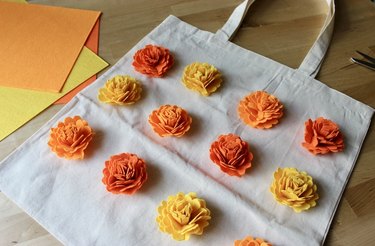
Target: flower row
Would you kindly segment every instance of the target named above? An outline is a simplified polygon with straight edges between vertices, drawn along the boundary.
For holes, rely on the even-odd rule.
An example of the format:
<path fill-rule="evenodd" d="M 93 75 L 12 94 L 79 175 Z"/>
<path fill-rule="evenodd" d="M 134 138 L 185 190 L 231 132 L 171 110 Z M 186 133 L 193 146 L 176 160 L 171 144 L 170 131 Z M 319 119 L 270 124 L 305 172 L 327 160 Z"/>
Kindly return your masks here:
<path fill-rule="evenodd" d="M 315 206 L 315 202 L 318 198 L 316 191 L 316 185 L 313 184 L 312 178 L 305 173 L 292 168 L 277 169 L 274 175 L 275 181 L 272 185 L 271 190 L 276 200 L 281 203 L 290 206 L 297 212 L 303 211 Z M 147 179 L 146 165 L 143 159 L 134 154 L 126 153 L 112 156 L 106 161 L 103 171 L 104 176 L 102 180 L 106 186 L 108 191 L 117 194 L 133 194 L 140 188 Z M 73 117 L 67 117 L 63 122 L 59 122 L 57 127 L 51 129 L 50 139 L 48 143 L 52 151 L 56 153 L 59 157 L 63 157 L 69 159 L 80 159 L 84 157 L 84 151 L 92 139 L 93 135 L 93 131 L 86 121 L 77 116 Z M 217 140 L 212 143 L 209 151 L 211 160 L 224 172 L 232 176 L 240 176 L 244 175 L 246 170 L 250 168 L 253 155 L 249 150 L 248 143 L 242 140 L 239 136 L 232 134 L 220 135 Z"/>
<path fill-rule="evenodd" d="M 260 129 L 267 129 L 272 127 L 278 123 L 283 114 L 283 106 L 276 97 L 263 91 L 256 91 L 246 96 L 239 102 L 238 109 L 239 117 L 248 125 Z M 306 123 L 305 141 L 302 145 L 313 154 L 323 154 L 342 151 L 344 147 L 343 137 L 336 123 L 330 120 L 320 117 L 313 122 L 310 118 Z M 190 128 L 192 119 L 184 109 L 175 105 L 163 105 L 158 109 L 153 111 L 149 117 L 149 122 L 156 133 L 162 137 L 171 136 L 182 137 Z M 103 102 L 111 104 L 122 105 L 133 104 L 141 98 L 142 87 L 137 80 L 129 76 L 115 76 L 106 82 L 105 86 L 99 90 L 98 99 Z"/>
<path fill-rule="evenodd" d="M 283 115 L 283 105 L 278 98 L 263 91 L 256 91 L 246 96 L 239 102 L 238 109 L 238 114 L 245 124 L 258 129 L 267 129 L 271 128 L 279 122 Z M 302 145 L 313 154 L 324 154 L 342 151 L 344 147 L 343 137 L 336 123 L 330 120 L 320 117 L 313 122 L 310 118 L 306 123 L 305 141 Z M 162 77 L 174 65 L 174 59 L 169 50 L 163 47 L 154 45 L 147 45 L 142 49 L 138 50 L 134 55 L 132 64 L 136 71 L 151 77 Z M 180 137 L 188 131 L 192 120 L 185 110 L 179 107 L 175 106 L 164 105 L 150 115 L 149 121 L 155 132 L 161 136 L 175 136 Z M 119 75 L 110 79 L 106 82 L 104 87 L 99 90 L 98 99 L 103 102 L 116 105 L 126 105 L 133 104 L 141 98 L 142 87 L 139 81 L 127 75 L 123 76 Z M 222 82 L 222 77 L 220 72 L 211 64 L 195 62 L 185 67 L 181 80 L 186 87 L 207 96 L 216 91 L 220 86 Z M 176 121 L 176 118 L 181 115 L 180 123 Z M 177 122 L 178 127 L 174 126 Z"/>

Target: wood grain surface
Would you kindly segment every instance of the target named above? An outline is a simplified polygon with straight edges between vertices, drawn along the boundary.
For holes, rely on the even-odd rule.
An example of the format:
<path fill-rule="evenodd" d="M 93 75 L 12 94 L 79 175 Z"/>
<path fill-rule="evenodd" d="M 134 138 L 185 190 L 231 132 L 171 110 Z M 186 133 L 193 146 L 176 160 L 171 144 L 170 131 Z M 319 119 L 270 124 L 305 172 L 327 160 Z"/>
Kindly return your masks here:
<path fill-rule="evenodd" d="M 36 0 L 31 3 L 97 10 L 102 11 L 100 38 L 100 56 L 112 65 L 144 36 L 171 14 L 201 29 L 214 32 L 222 26 L 240 0 L 79 0 Z M 324 21 L 327 8 L 323 0 L 257 0 L 251 8 L 233 42 L 239 45 L 294 68 L 298 67 L 317 36 Z M 375 57 L 375 4 L 368 0 L 336 0 L 337 14 L 334 34 L 330 48 L 317 79 L 338 90 L 354 98 L 375 108 L 375 72 L 351 63 L 348 59 L 352 56 L 357 57 L 354 50 L 359 50 Z M 375 138 L 374 125 L 372 123 L 356 165 L 334 219 L 325 245 L 375 245 Z M 0 192 L 0 245 L 61 245 L 56 239 Z M 52 106 L 0 143 L 0 159 L 4 158 L 35 132 L 59 110 L 62 106 Z"/>

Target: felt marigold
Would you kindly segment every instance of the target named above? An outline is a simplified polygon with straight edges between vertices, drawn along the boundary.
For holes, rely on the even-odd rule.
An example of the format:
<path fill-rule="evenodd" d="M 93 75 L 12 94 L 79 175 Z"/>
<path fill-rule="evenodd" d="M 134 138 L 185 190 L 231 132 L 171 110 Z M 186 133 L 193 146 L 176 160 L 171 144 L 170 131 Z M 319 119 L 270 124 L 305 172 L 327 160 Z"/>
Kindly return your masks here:
<path fill-rule="evenodd" d="M 319 198 L 317 191 L 317 187 L 314 183 L 312 177 L 305 172 L 301 172 L 294 168 L 278 168 L 274 174 L 274 179 L 272 184 L 270 190 L 277 202 L 291 207 L 294 211 L 298 213 L 316 206 L 316 202 Z"/>
<path fill-rule="evenodd" d="M 162 77 L 172 66 L 174 62 L 174 59 L 169 50 L 163 47 L 154 45 L 146 45 L 145 48 L 138 50 L 135 54 L 133 58 L 134 59 L 132 65 L 134 66 L 135 70 L 141 73 L 151 77 Z"/>
<path fill-rule="evenodd" d="M 234 245 L 235 246 L 273 246 L 262 239 L 258 238 L 254 238 L 250 236 L 247 236 L 247 237 L 241 240 L 235 240 Z"/>
<path fill-rule="evenodd" d="M 191 122 L 192 124 L 192 119 L 186 111 L 180 107 L 173 105 L 163 105 L 158 109 L 153 111 L 150 115 L 148 120 L 153 129 L 155 133 L 162 137 L 171 136 L 180 137 L 184 135 L 190 128 Z"/>
<path fill-rule="evenodd" d="M 279 120 L 283 115 L 283 106 L 280 102 L 275 96 L 271 95 L 266 92 L 262 91 L 256 91 L 248 95 L 241 100 L 238 107 L 238 113 L 240 117 L 246 124 L 251 126 L 255 128 L 263 129 L 267 129 L 272 127 L 279 122 Z"/>
<path fill-rule="evenodd" d="M 343 151 L 344 147 L 344 143 L 343 136 L 339 129 L 338 125 L 332 121 L 324 118 L 320 117 L 313 121 L 310 119 L 305 122 L 305 134 L 304 138 L 305 142 L 302 143 L 302 146 L 315 155 L 318 154 L 326 154 L 332 152 L 338 152 Z"/>
<path fill-rule="evenodd" d="M 222 82 L 221 73 L 214 66 L 207 63 L 203 63 L 195 62 L 185 67 L 183 72 L 182 81 L 185 86 L 189 89 L 194 90 L 205 96 L 208 96 L 219 88 Z"/>
<path fill-rule="evenodd" d="M 139 158 L 137 155 L 129 153 L 122 153 L 120 154 L 111 156 L 110 159 L 105 162 L 105 167 L 103 170 L 103 175 L 102 182 L 105 184 L 108 191 L 115 194 L 124 194 L 131 195 L 141 188 L 144 183 L 147 179 L 146 164 L 143 159 Z"/>
<path fill-rule="evenodd" d="M 253 158 L 253 153 L 249 152 L 249 148 L 247 142 L 243 141 L 239 136 L 232 134 L 218 136 L 218 139 L 211 144 L 210 153 L 210 157 L 213 162 L 220 167 L 222 171 L 232 176 L 237 176 L 239 177 L 245 174 L 246 169 L 251 168 L 251 162 Z"/>
<path fill-rule="evenodd" d="M 129 105 L 134 103 L 140 99 L 141 97 L 142 88 L 140 84 L 136 79 L 129 76 L 122 76 L 118 75 L 110 79 L 106 82 L 104 87 L 99 89 L 98 99 L 105 103 L 121 105 Z"/>
<path fill-rule="evenodd" d="M 73 118 L 69 117 L 65 118 L 64 122 L 59 122 L 56 128 L 51 128 L 50 138 L 48 144 L 52 151 L 56 153 L 60 157 L 68 159 L 84 159 L 84 151 L 92 139 L 93 135 L 93 131 L 86 121 L 79 116 L 74 116 Z"/>
<path fill-rule="evenodd" d="M 156 220 L 161 231 L 170 234 L 176 240 L 180 241 L 189 239 L 191 235 L 202 235 L 204 228 L 208 226 L 211 218 L 210 211 L 206 206 L 206 203 L 203 199 L 197 198 L 196 193 L 191 192 L 187 194 L 181 192 L 173 196 L 169 196 L 167 201 L 162 201 L 158 209 L 158 215 Z"/>

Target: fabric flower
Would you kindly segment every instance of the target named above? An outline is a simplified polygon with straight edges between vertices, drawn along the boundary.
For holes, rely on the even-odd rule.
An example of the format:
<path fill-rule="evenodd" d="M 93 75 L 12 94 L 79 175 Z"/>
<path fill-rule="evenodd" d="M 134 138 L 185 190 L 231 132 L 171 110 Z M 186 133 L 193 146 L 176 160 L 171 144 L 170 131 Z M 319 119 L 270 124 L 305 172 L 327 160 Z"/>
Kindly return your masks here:
<path fill-rule="evenodd" d="M 158 216 L 156 220 L 161 231 L 170 234 L 176 240 L 180 241 L 189 239 L 191 234 L 202 235 L 205 227 L 209 225 L 209 220 L 211 219 L 210 210 L 206 207 L 206 203 L 203 199 L 197 198 L 196 193 L 192 192 L 185 194 L 181 192 L 173 196 L 169 196 L 167 201 L 162 201 L 158 209 Z"/>
<path fill-rule="evenodd" d="M 111 156 L 110 159 L 105 162 L 105 167 L 103 170 L 104 177 L 102 178 L 102 182 L 106 185 L 106 189 L 110 192 L 116 194 L 126 194 L 131 195 L 141 188 L 145 181 L 147 180 L 146 165 L 143 159 L 139 158 L 137 155 L 129 153 L 122 153 L 117 155 Z"/>
<path fill-rule="evenodd" d="M 235 246 L 273 246 L 262 239 L 258 238 L 254 238 L 250 236 L 247 236 L 247 237 L 241 240 L 235 240 L 234 245 Z"/>
<path fill-rule="evenodd" d="M 137 51 L 134 56 L 132 65 L 134 66 L 135 70 L 141 73 L 151 77 L 162 77 L 172 66 L 174 62 L 174 57 L 170 54 L 169 50 L 163 47 L 154 45 L 147 45 L 142 49 Z"/>
<path fill-rule="evenodd" d="M 294 209 L 294 211 L 298 213 L 316 206 L 316 202 L 319 198 L 317 191 L 317 187 L 314 183 L 312 177 L 305 172 L 300 172 L 294 168 L 278 168 L 274 175 L 274 179 L 270 190 L 277 202 L 288 206 Z"/>
<path fill-rule="evenodd" d="M 249 148 L 247 142 L 243 141 L 239 136 L 232 134 L 226 135 L 220 135 L 216 141 L 211 144 L 210 153 L 210 158 L 213 162 L 219 166 L 222 171 L 232 176 L 237 176 L 239 177 L 245 174 L 246 169 L 251 168 L 251 162 L 253 158 L 253 153 L 249 152 Z"/>
<path fill-rule="evenodd" d="M 162 137 L 171 136 L 180 137 L 184 135 L 190 128 L 191 122 L 192 124 L 192 119 L 185 110 L 175 105 L 162 105 L 159 109 L 155 110 L 151 113 L 149 117 L 149 121 L 155 133 Z"/>
<path fill-rule="evenodd" d="M 73 118 L 69 117 L 65 118 L 64 122 L 59 122 L 56 128 L 51 128 L 50 138 L 48 144 L 52 151 L 56 153 L 60 157 L 68 159 L 84 159 L 84 151 L 92 139 L 93 135 L 93 131 L 86 121 L 79 116 L 74 116 Z"/>
<path fill-rule="evenodd" d="M 127 76 L 116 76 L 106 81 L 105 86 L 99 90 L 98 99 L 102 102 L 112 104 L 123 105 L 127 105 L 132 104 L 139 100 L 141 96 L 142 88 L 136 79 L 126 75 Z"/>
<path fill-rule="evenodd" d="M 184 85 L 188 88 L 196 91 L 205 96 L 208 96 L 219 88 L 222 82 L 221 74 L 214 66 L 206 63 L 195 62 L 185 67 L 183 74 L 182 81 Z"/>
<path fill-rule="evenodd" d="M 320 117 L 313 122 L 311 119 L 305 122 L 305 134 L 304 138 L 305 142 L 302 143 L 302 146 L 315 155 L 318 154 L 326 154 L 332 152 L 338 152 L 343 151 L 344 147 L 344 142 L 342 133 L 341 133 L 337 124 L 330 120 Z"/>
<path fill-rule="evenodd" d="M 271 95 L 266 92 L 262 91 L 257 91 L 248 95 L 241 100 L 238 107 L 238 112 L 240 117 L 246 124 L 259 129 L 267 129 L 272 127 L 279 122 L 279 120 L 283 115 L 283 106 L 275 96 Z"/>

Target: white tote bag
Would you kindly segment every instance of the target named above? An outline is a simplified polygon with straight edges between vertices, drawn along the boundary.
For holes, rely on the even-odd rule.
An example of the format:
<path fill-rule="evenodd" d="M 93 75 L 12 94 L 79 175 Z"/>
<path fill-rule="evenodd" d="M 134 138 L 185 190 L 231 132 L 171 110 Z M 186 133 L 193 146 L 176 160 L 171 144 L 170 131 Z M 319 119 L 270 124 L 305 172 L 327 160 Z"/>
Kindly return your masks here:
<path fill-rule="evenodd" d="M 228 41 L 232 37 L 253 1 L 245 1 L 236 9 L 222 29 L 215 34 L 200 30 L 171 15 L 142 40 L 93 84 L 78 95 L 51 120 L 0 164 L 0 189 L 65 245 L 233 245 L 234 240 L 243 238 L 248 235 L 263 238 L 274 245 L 322 245 L 339 202 L 360 150 L 371 120 L 373 109 L 337 91 L 314 79 L 328 46 L 333 29 L 334 3 L 328 0 L 330 10 L 323 28 L 317 40 L 298 69 L 292 69 L 253 52 L 244 49 Z M 173 240 L 168 234 L 160 232 L 156 223 L 157 209 L 161 201 L 181 191 L 185 193 L 194 192 L 206 201 L 212 215 L 210 223 L 202 236 L 192 236 L 189 241 L 182 243 Z M 274 172 L 279 167 L 293 167 L 306 172 L 313 177 L 317 185 L 320 198 L 316 207 L 301 213 L 296 213 L 290 208 L 277 203 L 269 190 Z M 148 179 L 140 191 L 131 196 L 110 194 L 101 181 L 105 161 L 111 156 L 123 152 L 135 153 L 146 161 L 148 168 Z M 96 133 L 83 160 L 75 161 L 58 158 L 47 145 L 50 129 L 69 116 L 79 115 L 89 123 Z M 220 134 L 235 133 L 250 144 L 251 150 L 254 154 L 253 167 L 241 178 L 229 176 L 212 163 L 209 157 L 210 145 Z M 259 130 L 245 125 L 237 115 L 238 102 L 248 93 L 263 90 L 276 96 L 285 106 L 285 114 L 278 125 L 268 130 Z M 304 123 L 308 118 L 315 119 L 321 116 L 330 119 L 338 124 L 345 137 L 345 148 L 343 152 L 326 155 L 313 156 L 300 145 L 304 138 Z M 154 133 L 147 121 L 149 113 L 165 104 L 176 104 L 187 110 L 193 118 L 191 130 L 182 138 L 161 138 Z M 130 107 L 113 106 L 100 103 L 97 98 L 98 91 L 110 77 L 126 74 L 138 78 L 144 88 L 143 99 Z M 185 66 L 195 61 L 211 63 L 222 72 L 224 80 L 221 88 L 209 97 L 204 97 L 185 88 L 181 82 L 182 73 Z M 155 44 L 168 48 L 172 53 L 176 62 L 164 78 L 150 78 L 134 71 L 132 64 L 134 53 L 148 44 Z"/>

